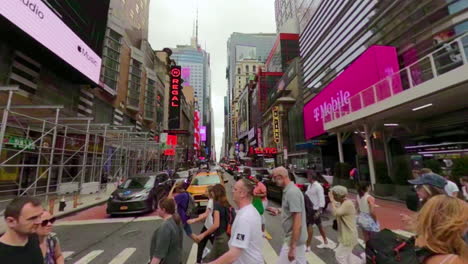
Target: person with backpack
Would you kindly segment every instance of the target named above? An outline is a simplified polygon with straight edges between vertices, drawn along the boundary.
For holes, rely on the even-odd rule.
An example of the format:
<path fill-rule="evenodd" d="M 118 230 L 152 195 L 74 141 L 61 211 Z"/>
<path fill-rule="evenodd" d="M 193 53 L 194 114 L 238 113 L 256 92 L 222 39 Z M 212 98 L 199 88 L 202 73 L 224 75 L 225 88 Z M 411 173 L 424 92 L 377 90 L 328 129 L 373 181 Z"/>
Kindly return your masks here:
<path fill-rule="evenodd" d="M 203 233 L 209 229 L 213 224 L 213 210 L 214 204 L 212 190 L 213 186 L 208 186 L 205 194 L 209 199 L 209 200 L 204 213 L 200 214 L 197 218 L 190 219 L 186 222 L 189 224 L 193 224 L 197 222 L 205 220 L 204 226 L 203 227 L 201 231 L 201 233 Z M 214 239 L 213 235 L 209 235 L 202 238 L 198 244 L 197 255 L 197 262 L 195 263 L 201 263 L 202 261 L 204 250 L 208 241 L 210 241 L 212 245 L 214 240 Z"/>
<path fill-rule="evenodd" d="M 195 238 L 200 241 L 209 236 L 213 234 L 214 237 L 213 246 L 211 249 L 209 254 L 205 257 L 204 261 L 207 262 L 214 260 L 221 256 L 229 250 L 228 242 L 229 240 L 228 227 L 230 223 L 230 219 L 233 219 L 234 210 L 229 203 L 226 195 L 226 191 L 223 185 L 217 184 L 213 186 L 211 191 L 213 199 L 213 225 Z"/>
<path fill-rule="evenodd" d="M 382 230 L 367 242 L 366 247 L 366 255 L 367 263 L 373 264 L 468 264 L 468 245 L 463 237 L 466 237 L 468 232 L 468 204 L 460 199 L 449 196 L 445 194 L 441 194 L 432 197 L 426 202 L 417 215 L 415 223 L 415 236 L 409 239 L 405 240 L 399 237 L 390 230 L 386 229 Z"/>
<path fill-rule="evenodd" d="M 317 246 L 317 248 L 329 248 L 328 242 L 321 220 L 322 213 L 325 207 L 325 195 L 324 190 L 321 184 L 317 181 L 317 177 L 316 172 L 311 170 L 307 172 L 308 179 L 310 183 L 305 193 L 305 199 L 309 199 L 312 204 L 312 210 L 309 209 L 307 205 L 308 201 L 306 201 L 306 214 L 309 210 L 310 214 L 311 215 L 307 215 L 307 226 L 308 236 L 306 246 L 307 246 L 306 251 L 307 252 L 311 251 L 310 247 L 313 236 L 313 225 L 316 225 L 323 239 L 323 243 Z"/>
<path fill-rule="evenodd" d="M 353 202 L 347 198 L 348 192 L 346 187 L 337 185 L 332 188 L 329 194 L 332 215 L 336 217 L 338 229 L 338 240 L 339 244 L 335 251 L 335 255 L 336 259 L 339 264 L 352 264 L 353 249 L 358 243 L 358 234 L 356 222 L 356 210 Z"/>
<path fill-rule="evenodd" d="M 416 247 L 423 249 L 430 252 L 426 258 L 419 263 L 424 264 L 464 264 L 468 263 L 468 244 L 462 239 L 468 233 L 468 204 L 460 199 L 443 195 L 437 195 L 429 200 L 422 208 L 417 216 L 416 225 L 416 238 L 415 243 Z"/>
<path fill-rule="evenodd" d="M 177 206 L 177 212 L 181 219 L 185 233 L 193 240 L 198 243 L 199 241 L 197 237 L 193 232 L 190 225 L 187 221 L 189 220 L 193 210 L 194 206 L 194 201 L 192 196 L 185 190 L 183 181 L 179 181 L 174 188 L 174 200 Z"/>
<path fill-rule="evenodd" d="M 358 197 L 357 202 L 359 210 L 359 213 L 357 222 L 362 231 L 364 237 L 364 241 L 367 242 L 373 234 L 380 231 L 380 226 L 378 222 L 375 209 L 376 205 L 375 202 L 375 198 L 370 195 L 369 192 L 370 184 L 364 182 L 359 185 L 358 192 Z"/>

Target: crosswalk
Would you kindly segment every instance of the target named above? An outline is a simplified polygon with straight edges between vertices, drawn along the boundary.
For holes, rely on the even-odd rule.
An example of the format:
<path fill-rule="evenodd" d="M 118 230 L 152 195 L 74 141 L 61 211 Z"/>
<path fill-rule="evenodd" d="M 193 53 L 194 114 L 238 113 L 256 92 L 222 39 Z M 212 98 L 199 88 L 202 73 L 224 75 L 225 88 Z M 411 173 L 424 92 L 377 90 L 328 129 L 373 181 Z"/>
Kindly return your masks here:
<path fill-rule="evenodd" d="M 90 251 L 87 254 L 76 260 L 72 258 L 75 252 L 71 251 L 67 251 L 61 252 L 66 260 L 66 263 L 81 264 L 100 264 L 104 263 L 113 264 L 131 264 L 129 260 L 134 254 L 138 254 L 137 248 L 125 248 L 113 258 L 104 262 L 101 258 L 99 261 L 95 259 L 105 251 L 100 249 Z M 334 259 L 334 250 L 338 243 L 328 238 L 329 249 L 322 249 L 312 248 L 312 251 L 306 253 L 306 258 L 309 264 L 321 264 L 330 263 L 331 259 Z M 262 253 L 266 264 L 275 264 L 279 256 L 275 249 L 272 246 L 266 238 L 264 241 Z M 194 243 L 192 246 L 188 256 L 187 264 L 196 264 L 197 244 Z M 361 264 L 362 262 L 361 258 L 357 255 L 353 255 L 352 260 L 354 264 Z M 316 236 L 313 238 L 323 244 L 322 236 Z M 146 250 L 140 249 L 141 254 L 146 254 Z M 320 256 L 315 253 L 322 252 Z"/>

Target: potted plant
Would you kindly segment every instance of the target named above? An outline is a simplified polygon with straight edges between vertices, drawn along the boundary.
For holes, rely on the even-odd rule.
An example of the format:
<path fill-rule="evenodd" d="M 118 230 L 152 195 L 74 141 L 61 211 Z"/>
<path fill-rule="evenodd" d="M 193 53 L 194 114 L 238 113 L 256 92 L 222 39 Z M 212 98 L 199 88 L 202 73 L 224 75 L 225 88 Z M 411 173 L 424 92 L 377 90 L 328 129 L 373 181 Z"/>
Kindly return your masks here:
<path fill-rule="evenodd" d="M 393 194 L 394 194 L 395 189 L 392 181 L 388 174 L 388 172 L 387 167 L 385 162 L 376 162 L 374 166 L 375 166 L 376 178 L 376 183 L 374 186 L 374 191 L 376 195 L 381 196 L 389 196 Z"/>
<path fill-rule="evenodd" d="M 395 158 L 394 163 L 394 173 L 395 189 L 397 198 L 401 200 L 405 200 L 408 193 L 411 189 L 411 187 L 408 182 L 408 180 L 412 178 L 412 174 L 410 166 L 410 162 L 406 156 L 400 156 Z"/>
<path fill-rule="evenodd" d="M 442 169 L 441 165 L 437 160 L 429 159 L 423 161 L 423 166 L 430 169 L 435 173 L 440 174 L 442 173 Z"/>
<path fill-rule="evenodd" d="M 459 181 L 460 177 L 464 176 L 468 176 L 468 157 L 461 157 L 463 158 L 454 159 L 453 161 L 454 163 L 452 169 L 452 175 L 451 180 L 458 184 L 459 184 Z"/>

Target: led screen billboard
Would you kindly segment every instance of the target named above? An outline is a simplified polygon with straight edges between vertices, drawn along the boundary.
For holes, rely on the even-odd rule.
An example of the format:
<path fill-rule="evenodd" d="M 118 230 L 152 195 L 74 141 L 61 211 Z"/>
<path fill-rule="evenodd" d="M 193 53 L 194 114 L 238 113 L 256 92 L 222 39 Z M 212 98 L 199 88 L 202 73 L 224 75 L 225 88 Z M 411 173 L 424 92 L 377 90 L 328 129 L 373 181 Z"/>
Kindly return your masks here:
<path fill-rule="evenodd" d="M 0 14 L 13 24 L 52 52 L 92 81 L 98 84 L 101 67 L 101 57 L 98 55 L 102 49 L 102 39 L 93 43 L 95 45 L 89 45 L 90 42 L 85 41 L 66 24 L 63 19 L 71 17 L 62 14 L 58 11 L 63 11 L 66 9 L 59 9 L 52 8 L 40 0 L 17 0 L 13 1 L 3 1 L 0 7 Z M 109 0 L 106 5 L 99 4 L 101 10 L 108 10 Z M 62 4 L 76 1 L 67 0 L 59 2 Z M 105 31 L 105 23 L 101 33 Z M 51 1 L 50 6 L 57 1 Z M 107 11 L 103 16 L 107 18 Z M 82 30 L 84 36 L 87 32 Z M 76 29 L 81 29 L 77 25 Z M 102 22 L 102 19 L 96 19 Z"/>

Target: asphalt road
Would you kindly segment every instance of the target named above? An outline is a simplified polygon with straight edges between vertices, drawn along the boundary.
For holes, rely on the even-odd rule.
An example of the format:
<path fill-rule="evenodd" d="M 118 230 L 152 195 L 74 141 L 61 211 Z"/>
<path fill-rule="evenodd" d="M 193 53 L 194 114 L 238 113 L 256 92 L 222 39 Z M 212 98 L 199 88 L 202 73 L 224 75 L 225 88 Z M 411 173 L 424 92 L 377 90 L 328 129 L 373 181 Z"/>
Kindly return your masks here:
<path fill-rule="evenodd" d="M 151 236 L 161 221 L 158 217 L 153 214 L 128 217 L 117 217 L 109 218 L 105 213 L 105 204 L 63 219 L 56 223 L 55 231 L 59 236 L 63 250 L 67 256 L 66 263 L 74 263 L 83 264 L 87 263 L 98 264 L 108 263 L 113 264 L 146 264 L 149 257 L 149 249 Z M 275 263 L 282 245 L 283 233 L 281 226 L 281 216 L 272 216 L 266 213 L 266 230 L 272 239 L 265 241 L 263 252 L 266 263 Z M 320 243 L 318 230 L 314 228 L 314 238 L 312 242 L 313 253 L 307 254 L 309 264 L 336 263 L 333 249 L 319 249 L 315 247 Z M 184 263 L 194 264 L 197 246 L 185 235 L 184 240 L 183 255 Z M 332 241 L 337 242 L 337 233 L 331 227 L 332 221 L 330 215 L 325 215 L 323 219 L 327 235 Z M 228 177 L 230 182 L 225 185 L 230 200 L 232 196 L 231 190 L 233 182 L 232 177 Z M 196 224 L 191 227 L 195 233 L 200 232 L 202 224 Z M 363 249 L 357 247 L 354 253 L 359 256 Z M 270 200 L 269 205 L 279 207 L 278 203 Z M 356 256 L 355 263 L 360 263 Z"/>

